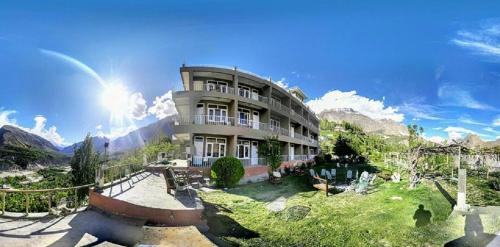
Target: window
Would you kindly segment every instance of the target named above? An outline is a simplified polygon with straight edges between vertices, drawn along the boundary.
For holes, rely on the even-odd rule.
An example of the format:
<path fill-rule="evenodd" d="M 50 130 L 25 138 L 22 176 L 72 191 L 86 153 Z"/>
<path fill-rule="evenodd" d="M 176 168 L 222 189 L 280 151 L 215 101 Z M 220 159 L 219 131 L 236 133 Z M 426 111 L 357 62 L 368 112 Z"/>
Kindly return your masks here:
<path fill-rule="evenodd" d="M 206 84 L 206 90 L 209 91 L 215 91 L 223 93 L 226 93 L 227 91 L 227 82 L 211 80 L 208 80 Z"/>
<path fill-rule="evenodd" d="M 240 86 L 238 87 L 239 91 L 238 89 L 239 92 L 239 96 L 247 98 L 250 98 L 250 88 L 248 87 L 242 86 Z"/>
<path fill-rule="evenodd" d="M 280 127 L 280 121 L 275 119 L 271 118 L 270 122 L 271 122 L 270 126 L 271 130 L 278 130 Z"/>
<path fill-rule="evenodd" d="M 225 105 L 208 104 L 208 122 L 217 124 L 219 123 L 223 123 L 227 124 L 227 108 L 229 108 Z"/>
<path fill-rule="evenodd" d="M 226 139 L 224 138 L 207 137 L 206 140 L 206 151 L 205 156 L 208 157 L 213 157 L 215 158 L 220 157 L 224 157 L 226 153 Z"/>
<path fill-rule="evenodd" d="M 250 110 L 241 108 L 238 108 L 238 112 L 239 124 L 245 126 L 250 124 Z"/>
<path fill-rule="evenodd" d="M 240 140 L 237 145 L 237 157 L 241 159 L 247 159 L 249 158 L 250 150 L 250 141 Z"/>

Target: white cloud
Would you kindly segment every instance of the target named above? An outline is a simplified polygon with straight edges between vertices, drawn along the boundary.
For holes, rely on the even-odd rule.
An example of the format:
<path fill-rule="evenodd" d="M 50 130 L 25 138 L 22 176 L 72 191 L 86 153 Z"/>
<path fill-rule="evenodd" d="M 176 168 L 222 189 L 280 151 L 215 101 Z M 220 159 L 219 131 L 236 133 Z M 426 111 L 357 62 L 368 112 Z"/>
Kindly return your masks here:
<path fill-rule="evenodd" d="M 144 119 L 147 115 L 147 106 L 146 101 L 143 96 L 141 92 L 137 92 L 130 95 L 128 103 L 129 115 L 129 117 L 134 118 L 132 119 L 140 120 Z"/>
<path fill-rule="evenodd" d="M 0 128 L 4 125 L 11 125 L 19 128 L 30 133 L 37 135 L 49 141 L 53 144 L 57 146 L 63 146 L 68 144 L 64 142 L 64 138 L 57 132 L 57 128 L 55 126 L 51 126 L 48 128 L 46 128 L 46 124 L 47 120 L 44 116 L 40 115 L 35 116 L 34 120 L 35 124 L 33 128 L 28 128 L 20 126 L 17 124 L 16 120 L 10 117 L 11 115 L 16 113 L 16 111 L 10 110 L 2 110 L 0 107 Z"/>
<path fill-rule="evenodd" d="M 471 94 L 467 91 L 455 85 L 448 84 L 444 84 L 438 88 L 438 96 L 443 103 L 448 105 L 464 107 L 472 109 L 487 110 L 495 110 L 492 106 L 482 103 L 473 98 Z"/>
<path fill-rule="evenodd" d="M 497 116 L 497 117 L 493 122 L 492 124 L 495 126 L 500 126 L 500 116 Z"/>
<path fill-rule="evenodd" d="M 30 132 L 37 135 L 42 137 L 57 146 L 61 146 L 65 145 L 64 140 L 57 132 L 57 128 L 54 126 L 52 126 L 47 129 L 46 126 L 47 119 L 43 116 L 39 115 L 34 118 L 35 124 L 34 128 L 30 129 L 29 133 Z"/>
<path fill-rule="evenodd" d="M 444 131 L 448 133 L 448 139 L 451 140 L 457 140 L 465 137 L 466 135 L 471 134 L 479 134 L 475 132 L 475 131 L 461 127 L 456 127 L 450 126 L 444 129 Z"/>
<path fill-rule="evenodd" d="M 153 100 L 153 105 L 148 109 L 148 113 L 152 114 L 153 116 L 154 114 L 157 119 L 163 119 L 163 118 L 177 114 L 176 107 L 175 109 L 175 104 L 172 98 L 172 92 L 171 90 L 159 97 L 156 97 L 154 101 Z"/>
<path fill-rule="evenodd" d="M 399 106 L 398 107 L 399 110 L 404 113 L 413 116 L 415 120 L 416 119 L 421 120 L 419 119 L 434 120 L 438 120 L 443 119 L 437 116 L 438 113 L 435 106 L 424 104 L 420 100 L 415 102 L 409 102 L 411 103 L 406 102 Z"/>
<path fill-rule="evenodd" d="M 447 139 L 440 136 L 433 136 L 429 137 L 425 136 L 425 134 L 423 135 L 424 139 L 425 139 L 434 143 L 441 144 L 443 144 L 447 142 Z"/>
<path fill-rule="evenodd" d="M 483 129 L 483 130 L 488 132 L 496 134 L 500 134 L 500 131 L 498 131 L 490 127 L 486 127 L 484 128 Z"/>
<path fill-rule="evenodd" d="M 10 110 L 3 110 L 3 108 L 0 108 L 0 127 L 2 127 L 4 125 L 16 125 L 16 120 L 12 118 L 10 118 L 10 114 L 11 115 L 16 113 L 16 111 Z"/>
<path fill-rule="evenodd" d="M 287 79 L 283 78 L 281 80 L 273 82 L 275 83 L 275 84 L 284 89 L 288 89 L 289 85 L 287 82 L 284 81 Z"/>
<path fill-rule="evenodd" d="M 471 50 L 476 53 L 483 55 L 496 57 L 500 57 L 500 46 L 499 42 L 500 38 L 500 25 L 496 24 L 491 25 L 484 25 L 479 29 L 475 31 L 471 31 L 461 30 L 457 32 L 457 37 L 451 40 L 451 42 L 458 46 Z"/>
<path fill-rule="evenodd" d="M 463 123 L 474 125 L 485 126 L 486 126 L 488 125 L 474 120 L 467 117 L 461 116 L 458 120 Z"/>
<path fill-rule="evenodd" d="M 326 94 L 319 98 L 311 100 L 306 103 L 312 110 L 319 114 L 321 112 L 325 110 L 343 108 L 350 108 L 373 119 L 389 119 L 398 122 L 402 122 L 404 118 L 404 114 L 398 112 L 398 107 L 384 106 L 384 101 L 374 100 L 358 95 L 356 91 L 343 92 L 338 90 L 334 90 L 326 93 Z"/>

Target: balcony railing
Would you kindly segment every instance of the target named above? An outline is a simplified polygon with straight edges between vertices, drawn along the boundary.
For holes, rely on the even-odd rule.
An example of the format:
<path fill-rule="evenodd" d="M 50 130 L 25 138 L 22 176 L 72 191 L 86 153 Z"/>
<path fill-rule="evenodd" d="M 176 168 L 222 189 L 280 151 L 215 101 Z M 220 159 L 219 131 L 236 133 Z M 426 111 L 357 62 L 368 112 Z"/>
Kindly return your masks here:
<path fill-rule="evenodd" d="M 179 118 L 174 121 L 174 125 L 189 125 L 193 124 L 198 125 L 206 125 L 229 126 L 234 126 L 243 128 L 254 129 L 258 130 L 271 132 L 275 135 L 280 135 L 294 138 L 298 140 L 305 141 L 310 143 L 317 144 L 317 141 L 311 138 L 305 136 L 301 134 L 294 132 L 292 137 L 290 130 L 265 123 L 260 122 L 247 119 L 238 118 L 222 116 L 210 115 L 194 115 L 191 119 L 187 119 Z"/>
<path fill-rule="evenodd" d="M 193 90 L 191 91 L 199 91 L 216 92 L 228 94 L 235 94 L 235 91 L 233 87 L 225 86 L 227 85 L 208 84 L 194 84 L 193 86 Z"/>
<path fill-rule="evenodd" d="M 286 106 L 285 106 L 280 102 L 272 98 L 269 100 L 270 106 L 277 110 L 285 113 L 289 113 L 290 112 L 290 108 Z"/>
<path fill-rule="evenodd" d="M 205 168 L 211 167 L 216 160 L 221 157 L 209 157 L 197 156 L 193 156 L 191 162 L 190 167 L 201 167 L 199 168 L 207 167 Z M 314 159 L 314 155 L 281 155 L 281 162 L 296 161 L 305 161 Z M 248 167 L 258 165 L 266 165 L 266 158 L 237 158 L 242 162 L 243 166 Z"/>

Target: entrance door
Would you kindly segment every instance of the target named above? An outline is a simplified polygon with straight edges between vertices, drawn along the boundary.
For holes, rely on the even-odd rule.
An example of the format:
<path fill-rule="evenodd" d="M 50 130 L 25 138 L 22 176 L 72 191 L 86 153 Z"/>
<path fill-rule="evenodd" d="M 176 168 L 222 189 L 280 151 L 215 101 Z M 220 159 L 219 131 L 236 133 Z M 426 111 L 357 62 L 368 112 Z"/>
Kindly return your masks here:
<path fill-rule="evenodd" d="M 197 104 L 195 120 L 195 124 L 204 124 L 204 104 Z"/>
<path fill-rule="evenodd" d="M 203 137 L 202 137 L 196 136 L 198 137 L 194 137 L 194 149 L 193 162 L 191 162 L 195 165 L 202 165 L 203 155 L 203 145 L 204 141 Z"/>
<path fill-rule="evenodd" d="M 253 128 L 255 129 L 259 129 L 259 120 L 260 122 L 259 112 L 255 111 L 253 113 Z"/>
<path fill-rule="evenodd" d="M 292 143 L 290 146 L 290 153 L 289 151 L 290 156 L 290 160 L 294 160 L 294 146 Z"/>
<path fill-rule="evenodd" d="M 290 126 L 290 135 L 293 139 L 294 137 L 294 128 L 291 124 Z"/>
<path fill-rule="evenodd" d="M 253 143 L 252 141 L 251 158 L 251 165 L 257 165 L 258 163 L 258 142 L 254 141 Z"/>

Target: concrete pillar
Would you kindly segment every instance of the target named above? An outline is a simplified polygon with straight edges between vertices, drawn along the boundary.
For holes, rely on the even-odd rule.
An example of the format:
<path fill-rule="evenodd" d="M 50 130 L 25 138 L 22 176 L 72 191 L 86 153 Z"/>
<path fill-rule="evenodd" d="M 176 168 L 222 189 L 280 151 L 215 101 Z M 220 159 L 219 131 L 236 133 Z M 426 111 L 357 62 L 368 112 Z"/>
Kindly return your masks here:
<path fill-rule="evenodd" d="M 236 157 L 237 149 L 237 135 L 233 135 L 235 136 L 229 136 L 228 139 L 227 147 L 228 149 L 226 157 L 227 156 L 232 156 Z"/>
<path fill-rule="evenodd" d="M 455 206 L 455 210 L 462 211 L 468 211 L 468 206 L 466 203 L 466 169 L 459 169 L 458 172 L 458 188 L 457 201 L 457 205 Z"/>

